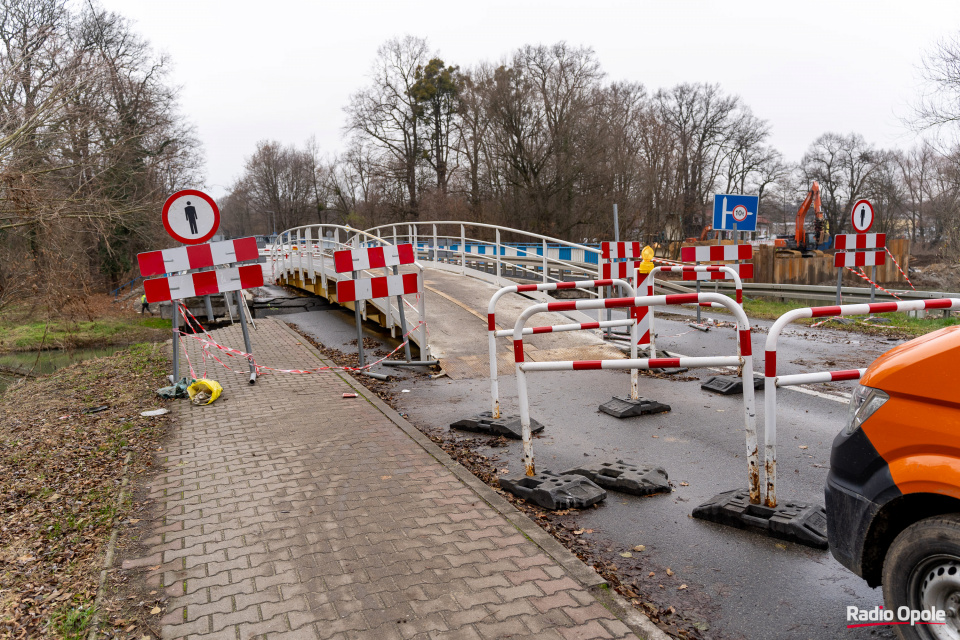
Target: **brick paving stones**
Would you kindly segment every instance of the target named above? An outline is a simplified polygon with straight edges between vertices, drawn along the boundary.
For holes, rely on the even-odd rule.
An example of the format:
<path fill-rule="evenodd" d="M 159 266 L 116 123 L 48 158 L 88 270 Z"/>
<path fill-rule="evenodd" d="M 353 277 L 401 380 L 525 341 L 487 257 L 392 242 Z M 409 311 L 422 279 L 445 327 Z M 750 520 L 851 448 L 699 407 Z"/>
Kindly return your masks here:
<path fill-rule="evenodd" d="M 408 638 L 635 638 L 629 628 L 612 614 L 574 574 L 586 569 L 562 548 L 548 553 L 518 528 L 522 514 L 502 510 L 444 454 L 407 428 L 376 399 L 342 399 L 344 391 L 366 391 L 347 377 L 331 371 L 313 375 L 270 375 L 249 386 L 245 374 L 234 374 L 209 361 L 209 376 L 224 385 L 224 397 L 206 408 L 180 402 L 175 409 L 176 427 L 167 445 L 164 466 L 150 487 L 150 495 L 160 506 L 159 519 L 145 556 L 125 564 L 161 564 L 155 574 L 169 599 L 162 620 L 163 638 L 245 639 Z M 262 319 L 252 337 L 259 362 L 280 368 L 311 368 L 322 364 L 317 353 L 276 319 Z M 242 345 L 239 325 L 212 332 L 223 345 Z M 200 364 L 199 352 L 189 340 L 193 366 Z M 243 361 L 232 360 L 235 369 L 243 369 Z"/>

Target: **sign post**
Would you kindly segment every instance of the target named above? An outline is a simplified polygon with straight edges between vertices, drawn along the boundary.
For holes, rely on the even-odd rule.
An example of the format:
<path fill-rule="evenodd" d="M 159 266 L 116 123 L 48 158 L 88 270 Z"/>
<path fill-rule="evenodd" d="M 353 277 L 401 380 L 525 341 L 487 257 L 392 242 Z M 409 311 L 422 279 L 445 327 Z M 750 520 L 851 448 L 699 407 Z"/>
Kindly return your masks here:
<path fill-rule="evenodd" d="M 851 225 L 857 235 L 841 235 L 835 236 L 834 247 L 838 250 L 848 248 L 848 243 L 850 249 L 875 249 L 885 247 L 885 234 L 868 234 L 876 216 L 872 205 L 868 199 L 860 199 L 853 206 L 851 212 Z M 846 266 L 846 252 L 838 252 L 835 259 L 835 263 L 838 268 L 836 304 L 841 304 L 842 297 L 841 292 L 843 270 Z M 870 302 L 874 302 L 875 298 L 876 264 L 883 264 L 884 255 L 876 253 L 868 258 L 872 268 L 871 277 Z M 855 257 L 853 266 L 862 266 L 864 262 L 857 262 Z"/>
<path fill-rule="evenodd" d="M 171 195 L 163 206 L 162 221 L 170 237 L 188 246 L 137 254 L 141 276 L 164 276 L 144 281 L 144 294 L 149 302 L 172 301 L 173 373 L 172 382 L 179 381 L 180 300 L 200 295 L 204 298 L 208 319 L 213 319 L 210 294 L 238 291 L 238 303 L 246 353 L 253 353 L 246 325 L 241 289 L 263 286 L 263 272 L 259 264 L 236 266 L 217 270 L 216 266 L 256 260 L 259 256 L 256 239 L 252 237 L 213 243 L 206 242 L 215 235 L 220 223 L 220 213 L 214 200 L 205 193 L 195 190 L 184 190 Z M 251 385 L 255 383 L 257 375 L 254 363 L 249 361 Z"/>

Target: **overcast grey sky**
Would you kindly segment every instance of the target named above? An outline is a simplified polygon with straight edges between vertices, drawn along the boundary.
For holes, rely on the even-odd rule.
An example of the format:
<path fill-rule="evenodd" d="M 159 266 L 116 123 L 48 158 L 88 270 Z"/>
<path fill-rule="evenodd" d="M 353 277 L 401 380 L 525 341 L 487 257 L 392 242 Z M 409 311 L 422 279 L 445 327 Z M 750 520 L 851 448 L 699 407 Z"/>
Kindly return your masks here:
<path fill-rule="evenodd" d="M 182 86 L 181 101 L 184 112 L 195 125 L 206 151 L 207 188 L 217 198 L 240 173 L 257 140 L 270 139 L 300 145 L 313 134 L 324 152 L 335 153 L 342 147 L 343 108 L 350 94 L 365 84 L 378 46 L 391 37 L 411 34 L 425 38 L 447 63 L 468 67 L 481 60 L 498 60 L 523 44 L 566 42 L 593 47 L 609 79 L 640 80 L 650 91 L 684 82 L 718 82 L 726 92 L 740 95 L 755 114 L 772 124 L 772 143 L 791 161 L 798 161 L 809 144 L 824 131 L 857 132 L 879 146 L 910 146 L 914 138 L 901 122 L 921 89 L 918 71 L 922 54 L 941 38 L 960 32 L 960 0 L 780 1 L 636 0 L 632 1 L 502 0 L 468 2 L 412 0 L 310 2 L 287 0 L 102 0 L 104 6 L 133 20 L 137 31 L 174 60 L 173 81 Z"/>

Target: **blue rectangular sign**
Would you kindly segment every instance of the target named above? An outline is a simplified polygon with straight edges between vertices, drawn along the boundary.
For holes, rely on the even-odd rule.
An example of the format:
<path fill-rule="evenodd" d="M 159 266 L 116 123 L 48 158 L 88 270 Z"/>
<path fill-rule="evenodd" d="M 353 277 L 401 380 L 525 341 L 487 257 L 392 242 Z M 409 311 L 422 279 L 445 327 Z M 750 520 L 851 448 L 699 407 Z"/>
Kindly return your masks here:
<path fill-rule="evenodd" d="M 731 230 L 736 223 L 738 231 L 756 231 L 759 196 L 732 194 L 716 194 L 714 201 L 713 228 L 717 230 Z"/>

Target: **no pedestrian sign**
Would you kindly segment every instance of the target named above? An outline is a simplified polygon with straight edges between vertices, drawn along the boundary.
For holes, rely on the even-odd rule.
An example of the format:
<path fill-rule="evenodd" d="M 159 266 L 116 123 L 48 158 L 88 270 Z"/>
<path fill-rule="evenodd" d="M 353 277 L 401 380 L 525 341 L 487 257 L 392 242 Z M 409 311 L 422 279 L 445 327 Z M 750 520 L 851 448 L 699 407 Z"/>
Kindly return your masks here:
<path fill-rule="evenodd" d="M 866 199 L 861 199 L 854 204 L 851 215 L 852 226 L 857 233 L 866 233 L 872 226 L 874 219 L 874 210 L 871 203 Z"/>
<path fill-rule="evenodd" d="M 220 223 L 220 213 L 214 200 L 206 194 L 197 190 L 182 190 L 170 196 L 165 203 L 162 212 L 163 224 L 169 235 L 176 240 L 185 244 L 199 244 L 207 241 L 215 235 Z"/>

